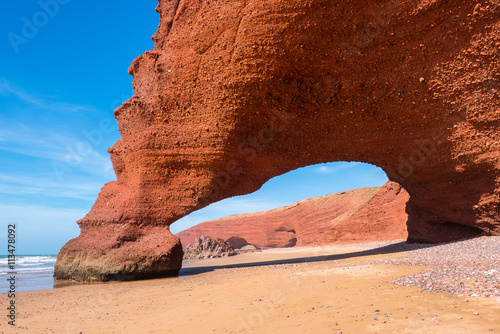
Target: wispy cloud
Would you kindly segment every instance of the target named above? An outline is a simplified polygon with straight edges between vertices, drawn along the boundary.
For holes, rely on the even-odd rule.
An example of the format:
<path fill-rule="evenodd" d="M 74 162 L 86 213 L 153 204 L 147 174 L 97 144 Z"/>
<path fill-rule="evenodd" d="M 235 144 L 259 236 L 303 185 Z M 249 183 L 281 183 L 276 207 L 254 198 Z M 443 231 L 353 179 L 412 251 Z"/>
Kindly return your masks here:
<path fill-rule="evenodd" d="M 0 94 L 5 95 L 14 95 L 23 102 L 41 109 L 48 110 L 66 112 L 78 112 L 95 111 L 95 108 L 91 107 L 91 106 L 51 100 L 51 98 L 46 96 L 38 96 L 27 92 L 22 88 L 4 79 L 0 78 Z"/>
<path fill-rule="evenodd" d="M 85 140 L 84 131 L 76 126 L 77 120 L 95 111 L 94 107 L 53 100 L 55 99 L 27 92 L 22 88 L 0 77 L 0 95 L 13 95 L 28 106 L 5 107 L 0 117 L 0 150 L 6 152 L 57 162 L 65 166 L 65 170 L 78 171 L 101 176 L 114 177 L 109 156 L 102 147 L 95 146 L 101 144 Z M 53 116 L 53 112 L 60 113 L 69 117 Z"/>
<path fill-rule="evenodd" d="M 336 173 L 340 171 L 352 168 L 357 166 L 361 164 L 360 162 L 341 162 L 343 163 L 329 164 L 325 164 L 317 166 L 314 171 L 318 173 L 325 174 L 331 174 Z"/>
<path fill-rule="evenodd" d="M 89 113 L 95 111 L 92 107 L 57 101 L 53 98 L 42 97 L 38 94 L 29 93 L 20 87 L 0 78 L 0 95 L 9 95 L 21 100 L 5 106 L 0 114 L 0 158 L 4 163 L 0 177 L 0 195 L 35 198 L 32 196 L 94 200 L 104 183 L 115 179 L 110 158 L 106 151 L 104 133 L 100 132 L 100 140 L 87 138 L 79 120 L 87 119 Z M 99 127 L 91 122 L 87 130 Z M 61 111 L 69 117 L 62 117 L 56 113 Z M 69 113 L 83 112 L 77 115 Z M 9 164 L 16 167 L 8 168 Z"/>
<path fill-rule="evenodd" d="M 7 223 L 14 223 L 27 224 L 27 228 L 31 225 L 36 226 L 40 226 L 49 229 L 53 226 L 55 227 L 62 225 L 71 224 L 85 216 L 87 212 L 85 210 L 81 210 L 68 208 L 58 208 L 41 205 L 10 205 L 0 204 L 0 211 L 2 212 L 3 220 Z"/>
<path fill-rule="evenodd" d="M 8 130 L 4 130 L 8 127 L 0 122 L 0 126 L 3 130 L 0 139 L 0 150 L 26 156 L 55 161 L 65 165 L 69 169 L 82 171 L 96 175 L 107 176 L 113 176 L 112 166 L 109 155 L 100 153 L 95 149 L 91 143 L 79 140 L 73 137 L 52 133 L 44 130 L 42 131 L 27 127 L 21 124 L 11 124 Z"/>
<path fill-rule="evenodd" d="M 0 174 L 0 194 L 15 195 L 21 196 L 30 195 L 40 195 L 46 197 L 52 197 L 81 199 L 91 201 L 95 199 L 103 184 L 98 182 L 89 182 L 86 180 L 74 181 L 70 183 L 62 183 L 49 181 L 48 179 L 24 176 L 20 175 L 10 175 Z"/>

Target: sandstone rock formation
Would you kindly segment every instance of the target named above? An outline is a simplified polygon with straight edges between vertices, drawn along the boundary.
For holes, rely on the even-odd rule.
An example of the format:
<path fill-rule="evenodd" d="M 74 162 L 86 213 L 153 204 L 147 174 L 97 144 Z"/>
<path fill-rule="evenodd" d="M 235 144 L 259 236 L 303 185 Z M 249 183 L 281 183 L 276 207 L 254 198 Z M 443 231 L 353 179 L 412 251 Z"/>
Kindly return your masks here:
<path fill-rule="evenodd" d="M 204 235 L 202 235 L 195 238 L 192 244 L 189 244 L 184 250 L 184 259 L 194 259 L 207 258 L 222 257 L 233 256 L 237 254 L 230 244 L 222 239 L 218 238 L 214 238 Z"/>
<path fill-rule="evenodd" d="M 406 224 L 407 218 L 405 207 L 409 197 L 408 193 L 397 183 L 389 182 L 382 187 L 359 189 L 324 196 L 301 201 L 292 205 L 268 211 L 240 215 L 236 215 L 202 223 L 176 234 L 180 238 L 182 245 L 190 245 L 198 236 L 206 234 L 226 240 L 235 249 L 248 245 L 253 245 L 261 249 L 301 246 L 317 246 L 338 243 L 349 243 L 404 239 L 407 238 Z"/>
<path fill-rule="evenodd" d="M 307 165 L 336 161 L 361 161 L 381 167 L 392 181 L 400 183 L 411 195 L 407 205 L 409 241 L 437 242 L 483 233 L 500 235 L 500 140 L 499 136 L 500 112 L 500 3 L 496 0 L 361 0 L 341 1 L 319 0 L 160 0 L 157 10 L 160 14 L 160 24 L 154 37 L 155 47 L 135 60 L 129 70 L 134 79 L 135 95 L 115 111 L 122 138 L 109 150 L 117 179 L 105 185 L 91 211 L 79 223 L 82 234 L 61 248 L 55 268 L 56 277 L 108 279 L 114 275 L 149 277 L 175 274 L 181 266 L 182 253 L 178 239 L 169 232 L 168 226 L 181 217 L 218 200 L 255 191 L 270 178 Z"/>

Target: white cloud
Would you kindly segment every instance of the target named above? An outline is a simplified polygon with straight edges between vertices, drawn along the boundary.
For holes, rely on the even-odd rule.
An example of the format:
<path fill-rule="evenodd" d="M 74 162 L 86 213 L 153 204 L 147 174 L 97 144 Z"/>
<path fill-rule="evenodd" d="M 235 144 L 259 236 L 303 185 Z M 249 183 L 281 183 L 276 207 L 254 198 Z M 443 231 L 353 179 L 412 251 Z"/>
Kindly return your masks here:
<path fill-rule="evenodd" d="M 3 116 L 0 120 L 0 150 L 21 155 L 55 161 L 62 163 L 74 170 L 80 170 L 92 174 L 112 176 L 110 159 L 107 153 L 101 153 L 97 151 L 104 142 L 104 134 L 100 132 L 101 137 L 96 143 L 96 139 L 85 139 L 84 129 L 71 130 L 75 124 L 90 111 L 95 111 L 94 107 L 50 100 L 46 98 L 41 98 L 26 92 L 20 87 L 0 77 L 0 94 L 13 95 L 31 106 L 20 110 L 13 109 L 9 110 L 3 110 Z M 37 123 L 37 118 L 33 119 L 28 116 L 31 112 L 37 115 L 45 115 L 46 121 Z M 62 122 L 58 117 L 52 118 L 51 113 L 55 111 L 62 112 L 65 117 Z M 66 117 L 69 112 L 88 112 L 78 116 L 74 115 Z M 30 126 L 26 125 L 29 120 Z"/>
<path fill-rule="evenodd" d="M 64 208 L 57 208 L 40 205 L 10 205 L 0 204 L 0 212 L 2 212 L 2 220 L 6 223 L 18 223 L 22 224 L 46 226 L 47 228 L 51 226 L 59 226 L 74 222 L 84 217 L 87 212 L 83 210 Z"/>
<path fill-rule="evenodd" d="M 79 105 L 63 102 L 54 102 L 53 99 L 42 98 L 26 92 L 21 88 L 7 81 L 0 78 L 0 94 L 15 96 L 29 105 L 22 107 L 4 107 L 0 116 L 0 153 L 6 164 L 3 175 L 0 175 L 0 194 L 21 196 L 26 195 L 41 195 L 47 197 L 70 198 L 89 200 L 94 200 L 97 194 L 104 183 L 115 179 L 110 158 L 103 146 L 106 138 L 101 130 L 99 138 L 87 138 L 83 129 L 79 129 L 79 120 L 85 119 L 90 111 L 95 111 L 92 107 Z M 8 159 L 12 159 L 12 163 L 22 170 L 8 169 L 9 163 Z M 63 112 L 66 117 L 54 116 L 54 112 Z M 70 112 L 86 111 L 78 116 Z M 36 114 L 36 118 L 29 117 L 30 114 Z M 45 121 L 38 121 L 38 115 L 43 115 L 39 119 Z M 16 155 L 24 156 L 19 159 Z"/>
<path fill-rule="evenodd" d="M 102 154 L 98 152 L 90 141 L 84 141 L 71 137 L 51 132 L 47 129 L 41 130 L 34 129 L 21 124 L 15 123 L 8 126 L 0 122 L 0 128 L 3 128 L 2 135 L 0 139 L 0 150 L 27 156 L 34 157 L 60 163 L 66 171 L 82 171 L 93 175 L 104 176 L 108 178 L 114 178 L 114 174 L 110 158 L 108 154 Z"/>
<path fill-rule="evenodd" d="M 9 95 L 14 95 L 25 103 L 30 104 L 37 107 L 42 109 L 63 112 L 76 112 L 95 111 L 95 109 L 90 106 L 57 101 L 52 101 L 47 97 L 39 97 L 29 93 L 20 87 L 4 79 L 0 79 L 0 94 Z"/>
<path fill-rule="evenodd" d="M 332 173 L 334 170 L 335 169 L 327 166 L 320 166 L 317 168 L 317 172 L 325 174 Z"/>
<path fill-rule="evenodd" d="M 319 165 L 319 166 L 315 168 L 315 172 L 323 174 L 331 174 L 336 173 L 340 171 L 348 169 L 353 168 L 361 164 L 360 162 L 339 162 L 341 163 Z"/>
<path fill-rule="evenodd" d="M 88 200 L 90 201 L 95 199 L 103 184 L 98 182 L 87 182 L 84 180 L 80 180 L 80 182 L 64 183 L 54 182 L 44 178 L 28 177 L 23 175 L 4 175 L 0 174 L 0 193 L 11 195 L 42 195 L 48 197 L 58 197 L 79 199 Z"/>

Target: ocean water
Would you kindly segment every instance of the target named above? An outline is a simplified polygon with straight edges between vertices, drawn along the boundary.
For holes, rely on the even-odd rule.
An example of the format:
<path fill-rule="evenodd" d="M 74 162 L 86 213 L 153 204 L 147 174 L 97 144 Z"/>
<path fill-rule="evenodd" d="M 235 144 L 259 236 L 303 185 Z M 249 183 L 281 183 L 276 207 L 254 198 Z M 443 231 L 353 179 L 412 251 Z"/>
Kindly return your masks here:
<path fill-rule="evenodd" d="M 52 289 L 66 287 L 71 285 L 92 284 L 97 283 L 84 283 L 71 280 L 58 280 L 53 277 L 56 255 L 30 255 L 20 256 L 16 255 L 15 268 L 16 273 L 15 278 L 16 292 Z M 12 274 L 7 273 L 11 271 L 8 267 L 8 257 L 5 255 L 0 255 L 0 294 L 9 292 L 10 288 L 10 284 L 8 280 Z M 187 272 L 181 271 L 179 277 L 187 276 L 191 275 L 188 268 Z M 183 266 L 188 264 L 195 261 L 184 261 Z"/>
<path fill-rule="evenodd" d="M 56 255 L 34 255 L 18 256 L 16 255 L 15 267 L 16 275 L 16 291 L 27 291 L 49 289 L 61 286 L 67 285 L 71 282 L 55 280 L 53 276 L 56 259 Z M 0 293 L 5 293 L 9 291 L 10 283 L 7 281 L 12 274 L 7 274 L 10 270 L 8 267 L 8 257 L 0 255 Z"/>

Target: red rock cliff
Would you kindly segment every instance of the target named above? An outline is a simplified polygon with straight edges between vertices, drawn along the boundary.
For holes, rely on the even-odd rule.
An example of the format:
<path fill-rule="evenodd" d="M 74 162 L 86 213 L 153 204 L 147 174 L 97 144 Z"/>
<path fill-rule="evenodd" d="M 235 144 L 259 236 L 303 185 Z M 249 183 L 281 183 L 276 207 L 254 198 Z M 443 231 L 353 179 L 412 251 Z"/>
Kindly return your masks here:
<path fill-rule="evenodd" d="M 399 185 L 389 181 L 384 187 L 359 189 L 324 196 L 306 200 L 284 207 L 273 210 L 249 214 L 237 215 L 211 221 L 204 222 L 177 234 L 184 246 L 192 244 L 196 238 L 202 235 L 214 236 L 226 240 L 234 249 L 249 244 L 262 249 L 269 248 L 303 246 L 316 246 L 337 243 L 368 242 L 372 241 L 406 239 L 407 235 L 406 226 L 407 217 L 405 207 L 410 195 Z"/>
<path fill-rule="evenodd" d="M 181 217 L 218 200 L 255 191 L 270 178 L 307 165 L 336 161 L 357 161 L 371 163 L 384 169 L 390 180 L 400 183 L 411 195 L 407 205 L 409 241 L 438 242 L 481 233 L 500 235 L 500 162 L 499 158 L 500 90 L 500 4 L 493 0 L 363 0 L 341 1 L 319 0 L 160 0 L 158 9 L 161 21 L 154 37 L 155 48 L 136 59 L 128 71 L 134 78 L 135 95 L 115 111 L 122 138 L 109 150 L 118 181 L 105 185 L 91 211 L 79 223 L 81 234 L 61 248 L 55 268 L 55 277 L 82 279 L 125 279 L 175 275 L 181 266 L 182 252 L 179 240 L 169 232 L 168 226 Z"/>

